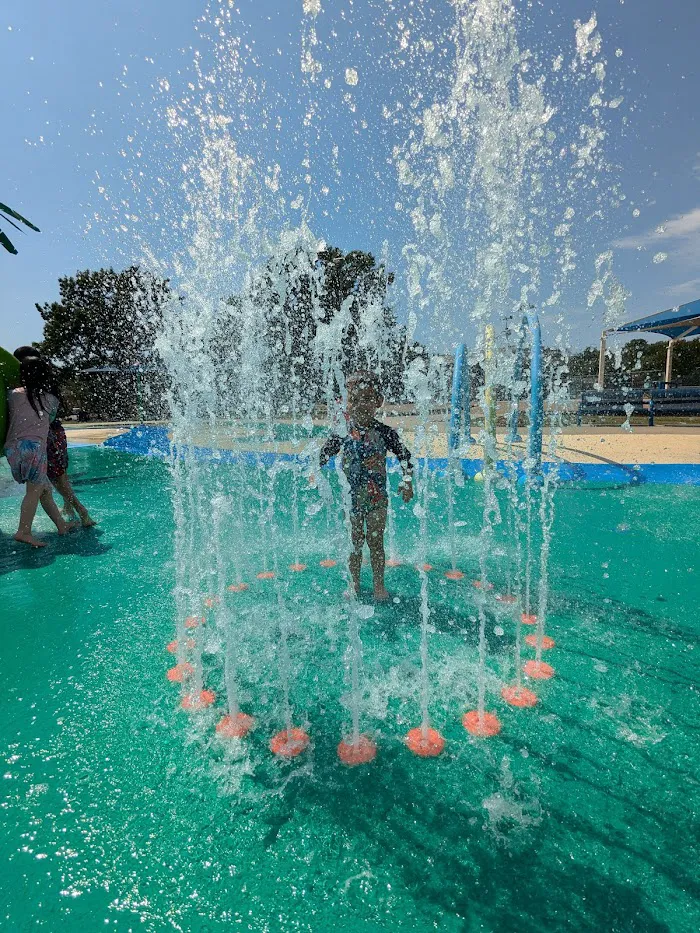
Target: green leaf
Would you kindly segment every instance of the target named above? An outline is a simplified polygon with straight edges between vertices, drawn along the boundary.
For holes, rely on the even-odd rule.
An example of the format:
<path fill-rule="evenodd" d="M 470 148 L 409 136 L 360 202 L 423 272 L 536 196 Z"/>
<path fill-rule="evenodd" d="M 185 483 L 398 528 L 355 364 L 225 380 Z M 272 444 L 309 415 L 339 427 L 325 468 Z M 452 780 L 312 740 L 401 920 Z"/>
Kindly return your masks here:
<path fill-rule="evenodd" d="M 37 227 L 20 214 L 1 202 L 0 203 L 0 211 L 18 220 L 36 232 L 40 232 L 39 228 Z"/>
<path fill-rule="evenodd" d="M 12 254 L 16 255 L 18 251 L 17 250 L 7 236 L 2 232 L 0 232 L 0 243 L 6 250 Z"/>
<path fill-rule="evenodd" d="M 24 233 L 19 226 L 9 219 L 9 217 L 5 217 L 3 216 L 2 218 L 5 222 L 10 224 L 13 228 L 19 231 Z"/>

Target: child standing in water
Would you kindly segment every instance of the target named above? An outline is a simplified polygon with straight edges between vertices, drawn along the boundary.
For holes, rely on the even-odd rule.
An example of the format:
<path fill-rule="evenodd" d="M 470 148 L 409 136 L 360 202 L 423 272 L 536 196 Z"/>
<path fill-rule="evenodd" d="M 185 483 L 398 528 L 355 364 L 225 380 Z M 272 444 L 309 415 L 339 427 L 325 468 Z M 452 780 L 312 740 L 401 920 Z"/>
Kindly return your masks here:
<path fill-rule="evenodd" d="M 369 547 L 374 586 L 374 597 L 382 602 L 390 597 L 384 583 L 385 562 L 384 541 L 388 504 L 386 458 L 389 452 L 394 454 L 400 462 L 403 473 L 400 489 L 404 502 L 409 502 L 413 496 L 411 453 L 401 442 L 395 430 L 377 420 L 375 416 L 383 401 L 379 380 L 371 372 L 359 371 L 347 378 L 347 434 L 343 437 L 332 433 L 321 450 L 320 463 L 322 467 L 334 456 L 342 451 L 342 468 L 350 488 L 350 514 L 352 545 L 349 567 L 355 592 L 359 594 L 363 544 L 366 540 Z"/>
<path fill-rule="evenodd" d="M 93 527 L 96 523 L 91 517 L 87 509 L 78 498 L 74 491 L 67 474 L 68 463 L 67 440 L 65 430 L 56 415 L 50 423 L 47 439 L 47 475 L 50 482 L 61 495 L 64 501 L 64 513 L 69 520 L 73 520 L 77 514 L 83 527 L 87 528 Z M 24 346 L 16 349 L 13 354 L 20 362 L 31 357 L 39 357 L 38 353 L 33 347 Z M 57 381 L 55 377 L 49 391 L 60 401 L 60 396 Z"/>
<path fill-rule="evenodd" d="M 32 525 L 39 502 L 56 526 L 59 535 L 66 535 L 72 528 L 63 518 L 53 498 L 47 472 L 47 438 L 50 424 L 58 411 L 59 399 L 52 391 L 54 380 L 53 372 L 49 363 L 36 357 L 27 357 L 20 362 L 20 387 L 12 389 L 8 392 L 9 429 L 5 441 L 5 452 L 15 482 L 26 485 L 26 492 L 21 506 L 19 526 L 14 539 L 38 548 L 47 544 L 32 535 Z"/>

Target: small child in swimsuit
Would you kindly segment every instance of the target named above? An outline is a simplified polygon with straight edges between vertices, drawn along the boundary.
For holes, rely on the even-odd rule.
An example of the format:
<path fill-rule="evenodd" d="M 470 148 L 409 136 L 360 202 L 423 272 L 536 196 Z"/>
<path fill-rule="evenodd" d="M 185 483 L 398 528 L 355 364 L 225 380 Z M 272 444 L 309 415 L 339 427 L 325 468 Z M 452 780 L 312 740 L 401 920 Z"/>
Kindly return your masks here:
<path fill-rule="evenodd" d="M 52 496 L 47 471 L 47 438 L 50 424 L 58 411 L 59 399 L 52 393 L 53 375 L 50 365 L 37 357 L 27 357 L 20 362 L 21 386 L 10 390 L 8 395 L 9 428 L 5 442 L 5 452 L 15 482 L 26 485 L 25 495 L 21 505 L 19 526 L 14 539 L 38 548 L 47 544 L 32 534 L 32 525 L 39 502 L 54 523 L 60 536 L 67 534 L 73 527 L 65 522 Z"/>
<path fill-rule="evenodd" d="M 75 520 L 76 511 L 84 528 L 93 527 L 96 523 L 91 517 L 88 510 L 78 498 L 67 475 L 68 463 L 68 454 L 66 433 L 59 418 L 55 416 L 49 426 L 46 449 L 47 455 L 47 475 L 50 482 L 61 495 L 64 501 L 64 514 L 69 521 Z M 14 356 L 20 361 L 33 357 L 39 357 L 39 353 L 35 348 L 28 346 L 21 346 L 14 351 Z M 56 379 L 54 378 L 50 387 L 50 393 L 60 401 L 60 390 Z"/>
<path fill-rule="evenodd" d="M 401 464 L 403 475 L 400 488 L 404 502 L 409 502 L 413 496 L 411 453 L 401 442 L 396 431 L 374 418 L 383 401 L 379 380 L 372 373 L 361 371 L 353 374 L 346 380 L 347 396 L 347 435 L 332 434 L 323 446 L 320 456 L 321 467 L 342 450 L 342 467 L 350 488 L 352 550 L 349 561 L 349 567 L 355 592 L 359 594 L 363 544 L 367 540 L 373 574 L 375 599 L 384 601 L 389 598 L 384 581 L 385 562 L 384 539 L 388 504 L 386 459 L 389 452 L 394 454 Z"/>

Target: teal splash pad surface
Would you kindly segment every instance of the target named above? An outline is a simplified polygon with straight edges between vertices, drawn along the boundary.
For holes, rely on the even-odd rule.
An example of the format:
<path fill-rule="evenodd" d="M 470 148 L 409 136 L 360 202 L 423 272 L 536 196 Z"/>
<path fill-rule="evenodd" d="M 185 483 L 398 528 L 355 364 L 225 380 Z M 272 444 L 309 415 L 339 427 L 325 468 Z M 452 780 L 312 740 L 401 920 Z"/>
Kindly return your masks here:
<path fill-rule="evenodd" d="M 297 722 L 305 724 L 314 742 L 308 753 L 287 764 L 272 758 L 266 743 L 281 725 L 273 598 L 262 580 L 236 596 L 246 645 L 242 660 L 243 707 L 258 717 L 258 729 L 243 743 L 223 743 L 213 730 L 223 708 L 220 656 L 207 654 L 208 683 L 219 695 L 215 709 L 192 718 L 178 708 L 178 688 L 164 679 L 173 658 L 163 650 L 174 632 L 172 528 L 167 469 L 161 462 L 96 449 L 71 451 L 72 470 L 80 494 L 100 519 L 100 527 L 32 553 L 11 541 L 19 501 L 0 499 L 0 585 L 3 603 L 1 741 L 4 780 L 0 819 L 2 929 L 89 930 L 106 927 L 153 930 L 540 930 L 695 931 L 700 924 L 697 902 L 697 610 L 700 600 L 697 560 L 700 489 L 668 486 L 565 488 L 559 490 L 551 566 L 551 612 L 547 630 L 558 644 L 545 658 L 557 668 L 554 680 L 535 686 L 541 701 L 535 710 L 511 710 L 499 698 L 500 685 L 512 679 L 512 618 L 489 601 L 487 708 L 497 713 L 504 727 L 497 739 L 469 738 L 459 720 L 475 701 L 476 616 L 474 588 L 481 489 L 470 482 L 458 495 L 459 564 L 467 575 L 460 585 L 443 581 L 447 550 L 437 522 L 431 527 L 433 721 L 448 741 L 443 757 L 429 762 L 413 758 L 401 740 L 419 720 L 416 693 L 419 631 L 418 574 L 406 565 L 391 571 L 387 581 L 401 603 L 379 608 L 362 624 L 365 686 L 363 728 L 375 737 L 380 751 L 373 765 L 348 771 L 336 759 L 336 744 L 346 729 L 344 652 L 347 644 L 340 572 L 316 566 L 326 554 L 322 535 L 306 536 L 302 555 L 310 569 L 290 579 L 292 694 Z M 396 519 L 407 557 L 415 558 L 415 519 L 400 510 Z M 493 580 L 503 582 L 498 554 L 494 553 Z"/>

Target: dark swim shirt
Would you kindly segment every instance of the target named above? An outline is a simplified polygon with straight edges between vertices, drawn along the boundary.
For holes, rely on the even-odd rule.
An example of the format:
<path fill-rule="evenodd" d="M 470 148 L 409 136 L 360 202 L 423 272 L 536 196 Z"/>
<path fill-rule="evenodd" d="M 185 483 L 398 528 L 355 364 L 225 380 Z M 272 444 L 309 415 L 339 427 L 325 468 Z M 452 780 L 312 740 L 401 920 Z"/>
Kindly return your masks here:
<path fill-rule="evenodd" d="M 372 506 L 378 507 L 386 503 L 387 496 L 386 487 L 387 478 L 386 459 L 388 453 L 392 453 L 399 460 L 405 477 L 412 472 L 411 454 L 400 440 L 397 432 L 392 428 L 376 420 L 366 427 L 358 426 L 348 418 L 348 433 L 342 437 L 333 433 L 328 439 L 321 450 L 320 463 L 322 467 L 333 457 L 342 451 L 342 466 L 356 505 L 358 499 L 362 498 L 364 507 Z"/>

